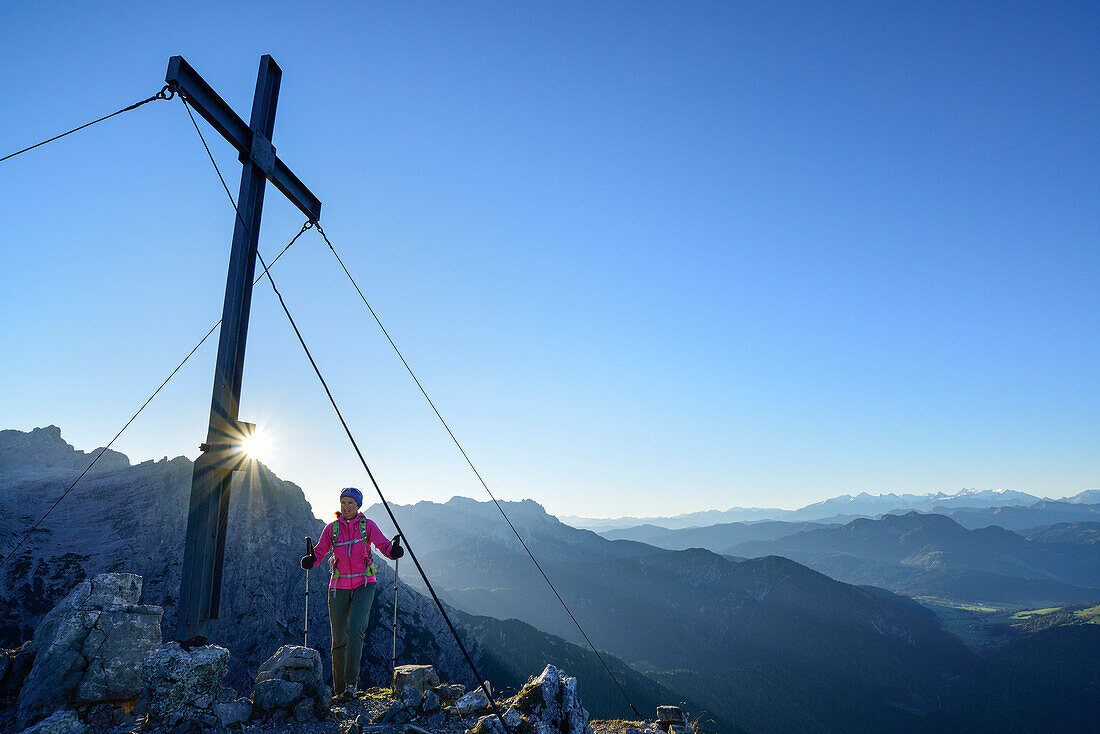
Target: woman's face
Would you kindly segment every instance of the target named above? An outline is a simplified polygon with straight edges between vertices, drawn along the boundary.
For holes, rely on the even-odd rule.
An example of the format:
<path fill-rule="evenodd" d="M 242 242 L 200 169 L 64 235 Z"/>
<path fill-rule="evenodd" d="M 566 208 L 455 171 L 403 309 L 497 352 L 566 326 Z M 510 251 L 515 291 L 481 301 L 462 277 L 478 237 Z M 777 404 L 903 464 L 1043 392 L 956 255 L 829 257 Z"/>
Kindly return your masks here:
<path fill-rule="evenodd" d="M 358 513 L 358 506 L 354 500 L 350 497 L 345 496 L 340 498 L 340 505 L 341 513 L 345 519 L 353 519 Z"/>

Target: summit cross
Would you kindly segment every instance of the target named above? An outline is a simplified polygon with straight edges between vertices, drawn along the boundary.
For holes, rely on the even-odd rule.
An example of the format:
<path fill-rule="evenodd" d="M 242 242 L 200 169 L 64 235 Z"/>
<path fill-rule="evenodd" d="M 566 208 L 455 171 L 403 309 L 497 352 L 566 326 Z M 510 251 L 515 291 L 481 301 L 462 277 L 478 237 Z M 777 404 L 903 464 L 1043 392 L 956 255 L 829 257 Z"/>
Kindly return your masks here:
<path fill-rule="evenodd" d="M 177 640 L 205 644 L 210 619 L 218 619 L 232 475 L 246 466 L 240 453 L 240 440 L 250 434 L 253 426 L 238 421 L 245 348 L 265 186 L 267 179 L 314 223 L 319 219 L 321 203 L 276 155 L 271 142 L 282 71 L 269 54 L 261 57 L 250 121 L 248 125 L 181 56 L 171 56 L 165 82 L 237 149 L 243 166 L 224 302 L 207 438 L 193 471 L 178 610 Z"/>

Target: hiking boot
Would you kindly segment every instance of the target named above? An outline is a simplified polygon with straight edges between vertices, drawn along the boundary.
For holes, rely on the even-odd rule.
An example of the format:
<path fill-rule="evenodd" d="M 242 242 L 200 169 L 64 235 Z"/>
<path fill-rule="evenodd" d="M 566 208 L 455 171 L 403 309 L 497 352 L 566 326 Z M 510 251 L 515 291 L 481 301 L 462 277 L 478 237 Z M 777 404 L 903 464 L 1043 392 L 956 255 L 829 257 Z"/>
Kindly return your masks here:
<path fill-rule="evenodd" d="M 337 696 L 336 701 L 341 702 L 348 702 L 357 699 L 357 686 L 353 684 L 350 684 Z"/>

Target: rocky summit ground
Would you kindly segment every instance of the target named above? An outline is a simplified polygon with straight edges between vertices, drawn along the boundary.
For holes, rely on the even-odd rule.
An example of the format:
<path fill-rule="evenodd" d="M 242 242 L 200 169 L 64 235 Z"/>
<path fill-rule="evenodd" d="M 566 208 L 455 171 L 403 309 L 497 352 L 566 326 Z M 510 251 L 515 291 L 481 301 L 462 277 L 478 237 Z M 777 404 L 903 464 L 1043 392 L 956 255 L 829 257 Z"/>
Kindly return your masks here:
<path fill-rule="evenodd" d="M 360 692 L 358 699 L 344 703 L 335 703 L 330 709 L 333 717 L 327 721 L 300 723 L 293 721 L 271 722 L 244 726 L 239 730 L 244 734 L 348 734 L 356 731 L 367 734 L 463 734 L 475 727 L 484 714 L 472 714 L 458 718 L 449 718 L 433 725 L 427 721 L 417 721 L 400 724 L 391 723 L 372 723 L 379 719 L 392 707 L 396 700 L 391 689 L 381 688 L 371 688 Z M 647 732 L 655 731 L 652 723 L 619 721 L 592 721 L 593 734 L 626 734 L 629 729 L 640 729 Z M 141 728 L 135 728 L 131 734 L 141 734 Z M 499 702 L 506 707 L 510 701 Z"/>
<path fill-rule="evenodd" d="M 448 718 L 430 725 L 427 720 L 402 723 L 373 723 L 382 717 L 397 701 L 391 689 L 371 688 L 360 692 L 359 697 L 349 702 L 335 703 L 330 707 L 331 718 L 323 721 L 297 722 L 292 719 L 272 720 L 261 723 L 243 725 L 239 730 L 245 734 L 347 734 L 352 731 L 367 734 L 417 734 L 417 730 L 438 734 L 462 734 L 476 725 L 481 715 L 473 714 L 458 718 Z M 135 728 L 132 734 L 140 734 L 141 728 Z"/>

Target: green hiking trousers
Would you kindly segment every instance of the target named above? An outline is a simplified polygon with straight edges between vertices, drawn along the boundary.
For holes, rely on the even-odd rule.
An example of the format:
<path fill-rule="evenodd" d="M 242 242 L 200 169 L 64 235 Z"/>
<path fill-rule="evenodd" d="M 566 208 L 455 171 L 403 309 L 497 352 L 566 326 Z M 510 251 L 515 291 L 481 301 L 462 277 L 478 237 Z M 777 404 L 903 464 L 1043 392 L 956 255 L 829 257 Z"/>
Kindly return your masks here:
<path fill-rule="evenodd" d="M 342 589 L 330 590 L 327 595 L 330 619 L 332 646 L 333 695 L 341 694 L 348 684 L 358 688 L 362 651 L 371 608 L 375 594 L 376 583 L 368 583 L 351 590 Z"/>

